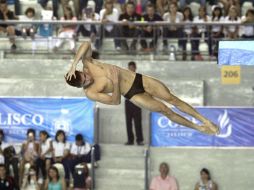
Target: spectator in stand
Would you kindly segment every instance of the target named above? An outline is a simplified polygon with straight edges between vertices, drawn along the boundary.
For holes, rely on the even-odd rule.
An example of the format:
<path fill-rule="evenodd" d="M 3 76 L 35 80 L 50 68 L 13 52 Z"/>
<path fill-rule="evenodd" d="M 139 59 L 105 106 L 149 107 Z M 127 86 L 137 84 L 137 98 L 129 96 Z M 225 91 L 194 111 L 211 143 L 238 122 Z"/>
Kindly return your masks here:
<path fill-rule="evenodd" d="M 178 190 L 178 187 L 176 179 L 173 176 L 169 175 L 170 173 L 169 165 L 167 163 L 163 162 L 164 163 L 161 163 L 159 168 L 160 174 L 160 176 L 157 176 L 153 178 L 151 183 L 150 186 L 149 190 Z"/>
<path fill-rule="evenodd" d="M 39 29 L 39 33 L 38 34 L 43 37 L 51 37 L 53 34 L 53 25 L 51 24 L 40 24 L 38 28 Z M 41 20 L 46 21 L 54 20 L 56 18 L 53 16 L 53 12 L 50 6 L 49 8 L 48 6 L 47 10 L 42 10 L 41 13 Z"/>
<path fill-rule="evenodd" d="M 40 186 L 37 179 L 36 174 L 36 170 L 34 166 L 31 166 L 29 169 L 27 174 L 25 174 L 22 185 L 21 189 L 24 190 L 40 190 Z"/>
<path fill-rule="evenodd" d="M 176 3 L 177 5 L 178 1 L 176 0 L 156 0 L 156 11 L 162 16 L 166 13 L 170 11 L 171 10 L 169 10 L 171 2 L 172 3 Z"/>
<path fill-rule="evenodd" d="M 76 32 L 78 36 L 80 32 L 83 35 L 81 36 L 86 36 L 90 37 L 92 44 L 91 42 L 92 48 L 93 50 L 97 50 L 99 47 L 99 26 L 97 25 L 84 24 L 82 25 L 78 25 L 76 31 Z M 98 21 L 100 20 L 100 16 L 95 11 L 95 5 L 94 1 L 89 1 L 87 6 L 82 12 L 82 20 L 89 22 L 94 21 Z"/>
<path fill-rule="evenodd" d="M 240 0 L 220 0 L 218 1 L 222 4 L 224 11 L 223 9 L 224 15 L 229 15 L 230 9 L 233 5 L 234 6 L 236 10 L 237 14 L 237 16 L 240 16 L 241 11 Z"/>
<path fill-rule="evenodd" d="M 228 23 L 240 23 L 241 21 L 241 19 L 236 15 L 238 15 L 237 10 L 235 6 L 232 6 L 229 11 L 229 15 L 225 18 L 225 22 Z M 226 26 L 228 27 L 224 27 L 225 31 L 225 34 L 227 38 L 234 39 L 238 38 L 239 34 L 239 26 Z"/>
<path fill-rule="evenodd" d="M 88 167 L 86 163 L 83 163 L 82 166 L 84 167 L 75 169 L 74 176 L 73 175 L 74 181 L 74 189 L 72 190 L 90 190 L 92 186 L 92 180 L 90 176 L 89 175 L 89 171 Z"/>
<path fill-rule="evenodd" d="M 177 11 L 178 7 L 177 8 L 177 3 L 170 3 L 169 6 L 169 11 L 164 14 L 163 16 L 163 20 L 169 23 L 175 24 L 173 23 L 179 23 L 183 21 L 183 15 L 182 13 Z M 163 44 L 164 50 L 167 51 L 168 49 L 168 42 L 167 38 L 179 38 L 182 32 L 182 28 L 181 27 L 173 26 L 167 26 L 163 28 L 163 39 L 164 37 Z M 181 45 L 179 42 L 182 42 L 178 40 L 178 44 L 180 47 Z"/>
<path fill-rule="evenodd" d="M 200 172 L 201 179 L 200 180 L 195 186 L 195 189 L 193 190 L 204 190 L 202 189 L 209 190 L 216 190 L 218 189 L 216 184 L 211 178 L 209 170 L 205 168 L 203 168 Z"/>
<path fill-rule="evenodd" d="M 53 150 L 52 144 L 52 140 L 49 136 L 47 132 L 48 131 L 42 130 L 44 131 L 40 131 L 40 142 L 39 151 L 39 155 L 36 161 L 36 165 L 37 177 L 39 176 L 39 171 L 41 171 L 44 181 L 46 179 L 48 170 L 51 165 L 52 155 L 52 148 Z"/>
<path fill-rule="evenodd" d="M 18 158 L 15 151 L 14 147 L 12 145 L 5 142 L 4 141 L 4 134 L 3 130 L 0 129 L 0 164 L 4 164 L 6 169 L 6 175 L 9 176 L 10 174 L 10 166 L 12 166 L 12 168 L 14 176 L 14 187 L 17 189 L 19 181 L 19 177 L 18 162 Z"/>
<path fill-rule="evenodd" d="M 34 25 L 32 24 L 22 24 L 21 32 L 24 39 L 25 38 L 28 36 L 29 36 L 33 39 L 34 39 L 35 29 Z M 29 8 L 26 9 L 25 14 L 26 15 L 23 15 L 19 16 L 19 19 L 23 21 L 33 21 L 35 18 L 35 12 L 34 8 L 29 7 Z"/>
<path fill-rule="evenodd" d="M 44 189 L 47 190 L 66 190 L 66 184 L 64 180 L 60 178 L 59 172 L 57 168 L 53 166 L 52 165 L 49 169 L 48 176 L 47 180 L 46 180 Z"/>
<path fill-rule="evenodd" d="M 0 164 L 0 190 L 14 190 L 14 182 L 12 178 L 6 175 L 6 170 L 4 165 L 2 164 Z"/>
<path fill-rule="evenodd" d="M 104 10 L 103 8 L 100 12 L 100 18 L 102 23 L 104 24 L 101 34 L 105 34 L 101 37 L 111 37 L 118 38 L 119 36 L 119 29 L 116 25 L 112 25 L 109 23 L 116 22 L 117 22 L 119 17 L 119 13 L 117 9 L 115 7 L 114 9 L 113 0 L 105 0 Z M 118 39 L 114 39 L 114 42 L 116 50 L 121 50 L 120 45 L 120 40 Z M 102 43 L 101 41 L 100 46 Z"/>
<path fill-rule="evenodd" d="M 15 43 L 15 35 L 21 35 L 20 31 L 16 30 L 15 27 L 15 26 L 8 24 L 0 24 L 0 33 L 3 33 L 8 35 L 11 45 L 11 50 L 14 51 L 15 51 L 17 47 Z M 10 9 L 9 11 L 7 4 L 5 0 L 0 0 L 0 20 L 16 20 L 18 19 Z"/>
<path fill-rule="evenodd" d="M 53 12 L 53 16 L 56 18 L 58 18 L 58 14 L 59 0 L 52 0 Z M 48 5 L 47 5 L 49 0 L 38 0 L 38 2 L 42 7 L 43 8 L 46 10 L 48 9 Z"/>
<path fill-rule="evenodd" d="M 125 24 L 120 26 L 121 27 L 120 32 L 121 30 L 121 37 L 130 38 L 134 38 L 132 42 L 131 43 L 130 47 L 128 47 L 127 41 L 124 39 L 121 40 L 121 48 L 125 50 L 137 51 L 136 50 L 137 39 L 138 37 L 140 32 L 139 28 L 132 24 L 130 23 L 132 22 L 139 21 L 141 20 L 141 16 L 135 12 L 135 5 L 133 2 L 129 2 L 127 3 L 126 4 L 126 12 L 120 15 L 119 20 L 120 21 L 121 21 Z"/>
<path fill-rule="evenodd" d="M 200 53 L 199 50 L 200 38 L 202 37 L 202 33 L 204 35 L 206 39 L 205 41 L 208 43 L 208 39 L 207 41 L 208 35 L 207 26 L 197 25 L 199 26 L 195 26 L 192 28 L 192 32 L 191 37 L 195 39 L 191 39 L 192 51 L 192 60 L 203 60 L 203 58 Z M 203 24 L 202 23 L 208 22 L 211 20 L 209 16 L 207 15 L 206 8 L 204 7 L 200 7 L 199 10 L 199 15 L 195 17 L 194 16 L 193 23 Z M 209 56 L 211 52 L 209 49 Z"/>
<path fill-rule="evenodd" d="M 243 25 L 242 28 L 242 38 L 253 39 L 254 37 L 254 29 L 253 25 Z M 245 16 L 242 17 L 242 24 L 253 24 L 254 22 L 254 9 L 252 8 L 253 9 L 248 9 L 248 11 L 247 11 Z"/>
<path fill-rule="evenodd" d="M 160 33 L 160 32 L 159 28 L 149 25 L 147 25 L 143 27 L 141 34 L 142 39 L 141 40 L 141 45 L 143 50 L 146 51 L 151 51 L 156 48 L 157 44 L 158 37 Z M 155 14 L 155 9 L 154 5 L 149 3 L 146 8 L 146 14 L 144 14 L 143 19 L 148 22 L 162 21 L 162 20 L 161 16 L 156 13 Z M 152 38 L 152 41 L 147 46 L 147 42 L 145 38 Z"/>
<path fill-rule="evenodd" d="M 70 176 L 69 165 L 68 160 L 69 160 L 68 158 L 70 150 L 70 145 L 67 141 L 66 143 L 66 136 L 64 131 L 62 130 L 58 130 L 55 137 L 55 141 L 53 141 L 53 159 L 54 163 L 59 163 L 63 164 L 65 173 L 65 178 L 67 182 L 69 182 Z"/>
<path fill-rule="evenodd" d="M 217 58 L 218 50 L 218 41 L 222 38 L 224 37 L 223 28 L 223 26 L 219 25 L 214 25 L 212 26 L 211 27 L 211 33 L 208 37 L 209 43 L 208 43 L 210 55 L 212 56 L 216 56 Z M 222 13 L 222 8 L 218 6 L 214 6 L 212 9 L 212 16 L 211 21 L 214 22 L 224 22 L 223 11 Z"/>
<path fill-rule="evenodd" d="M 75 138 L 75 143 L 72 144 L 70 153 L 71 155 L 71 157 L 68 163 L 69 163 L 69 167 L 72 174 L 74 174 L 75 166 L 81 163 L 90 163 L 91 161 L 91 147 L 89 143 L 85 142 L 82 135 L 81 134 L 77 134 Z"/>
<path fill-rule="evenodd" d="M 27 134 L 27 139 L 22 145 L 21 150 L 22 158 L 20 162 L 20 180 L 19 184 L 22 185 L 22 182 L 24 175 L 25 164 L 28 163 L 32 166 L 34 165 L 37 158 L 38 157 L 39 145 L 36 141 L 35 138 L 35 130 L 33 129 L 28 129 Z"/>
<path fill-rule="evenodd" d="M 186 52 L 187 48 L 187 42 L 188 38 L 190 38 L 192 30 L 192 26 L 190 25 L 184 25 L 183 32 L 179 34 L 183 35 L 180 37 L 184 39 L 179 40 L 180 42 L 181 45 L 182 43 L 182 48 L 183 52 L 182 59 L 185 60 L 187 59 L 187 50 Z M 193 21 L 193 15 L 191 10 L 190 7 L 185 7 L 183 10 L 183 21 L 181 22 L 186 23 L 192 23 Z"/>
<path fill-rule="evenodd" d="M 56 44 L 55 48 L 54 46 L 54 51 L 57 51 L 64 42 L 65 40 L 69 41 L 70 47 L 70 51 L 73 53 L 75 53 L 75 33 L 76 25 L 70 24 L 66 24 L 62 25 L 62 28 L 60 28 L 58 38 Z M 66 20 L 75 22 L 77 19 L 73 14 L 72 9 L 69 7 L 65 7 L 64 12 L 64 17 L 61 18 L 61 20 Z"/>

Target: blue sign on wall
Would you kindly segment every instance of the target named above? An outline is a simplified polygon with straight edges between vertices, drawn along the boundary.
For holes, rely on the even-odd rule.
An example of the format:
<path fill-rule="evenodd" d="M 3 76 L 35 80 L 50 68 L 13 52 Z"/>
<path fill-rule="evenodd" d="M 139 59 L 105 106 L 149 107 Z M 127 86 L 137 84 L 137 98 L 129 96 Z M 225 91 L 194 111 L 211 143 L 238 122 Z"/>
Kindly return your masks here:
<path fill-rule="evenodd" d="M 172 122 L 162 115 L 158 113 L 152 113 L 151 120 L 152 146 L 235 146 L 254 146 L 254 108 L 224 108 L 221 107 L 217 108 L 197 108 L 198 111 L 203 115 L 208 118 L 220 127 L 221 133 L 215 136 L 211 135 L 207 135 L 200 132 L 177 124 Z M 191 117 L 181 113 L 183 116 L 197 124 L 200 122 Z"/>
<path fill-rule="evenodd" d="M 86 98 L 0 98 L 0 128 L 4 130 L 7 142 L 18 142 L 23 141 L 26 137 L 26 133 L 27 129 L 31 128 L 35 129 L 38 136 L 39 130 L 45 130 L 54 138 L 56 131 L 60 129 L 65 130 L 68 140 L 73 141 L 75 140 L 75 135 L 79 133 L 83 134 L 84 137 L 87 142 L 92 143 L 94 138 L 94 103 Z"/>

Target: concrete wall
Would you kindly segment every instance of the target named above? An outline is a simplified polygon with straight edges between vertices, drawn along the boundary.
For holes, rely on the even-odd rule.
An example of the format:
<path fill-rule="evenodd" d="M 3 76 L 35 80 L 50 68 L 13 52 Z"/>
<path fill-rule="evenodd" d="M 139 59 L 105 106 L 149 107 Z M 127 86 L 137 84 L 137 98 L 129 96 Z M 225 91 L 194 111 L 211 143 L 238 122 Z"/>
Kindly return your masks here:
<path fill-rule="evenodd" d="M 195 183 L 200 179 L 199 171 L 204 167 L 208 168 L 212 175 L 212 179 L 218 184 L 219 190 L 253 190 L 254 184 L 253 176 L 254 164 L 253 160 L 254 156 L 254 149 L 217 149 L 216 147 L 207 149 L 197 148 L 151 148 L 151 180 L 153 176 L 154 176 L 159 174 L 158 169 L 160 163 L 166 161 L 170 166 L 171 174 L 177 178 L 179 184 L 180 190 L 190 190 L 194 189 Z"/>

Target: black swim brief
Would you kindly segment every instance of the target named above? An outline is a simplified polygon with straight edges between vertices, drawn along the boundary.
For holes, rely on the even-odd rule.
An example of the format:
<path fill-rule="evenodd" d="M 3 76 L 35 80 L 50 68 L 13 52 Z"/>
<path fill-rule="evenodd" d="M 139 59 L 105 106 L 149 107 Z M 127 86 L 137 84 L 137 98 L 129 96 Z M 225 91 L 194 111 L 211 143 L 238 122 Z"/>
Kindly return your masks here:
<path fill-rule="evenodd" d="M 135 95 L 137 94 L 144 93 L 145 91 L 143 85 L 142 75 L 138 73 L 137 72 L 133 83 L 130 89 L 124 96 L 125 98 L 130 99 Z"/>

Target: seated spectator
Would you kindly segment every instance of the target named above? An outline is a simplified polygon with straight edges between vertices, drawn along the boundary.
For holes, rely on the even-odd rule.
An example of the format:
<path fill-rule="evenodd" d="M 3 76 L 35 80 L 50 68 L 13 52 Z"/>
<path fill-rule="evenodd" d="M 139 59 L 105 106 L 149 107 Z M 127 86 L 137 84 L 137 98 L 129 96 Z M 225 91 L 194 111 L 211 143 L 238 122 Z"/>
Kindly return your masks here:
<path fill-rule="evenodd" d="M 160 174 L 160 176 L 157 176 L 153 178 L 151 183 L 150 186 L 149 190 L 178 190 L 178 186 L 175 177 L 169 175 L 170 172 L 169 167 L 167 163 L 163 162 L 164 163 L 161 163 L 159 168 Z"/>
<path fill-rule="evenodd" d="M 180 40 L 180 44 L 182 45 L 183 54 L 182 55 L 182 59 L 185 60 L 187 59 L 187 41 L 188 39 L 191 35 L 192 30 L 192 26 L 190 25 L 184 25 L 183 32 L 180 34 L 182 35 L 181 38 L 184 38 Z M 193 19 L 193 15 L 191 10 L 190 7 L 185 7 L 183 10 L 183 21 L 181 22 L 186 23 L 192 23 Z"/>
<path fill-rule="evenodd" d="M 218 52 L 218 40 L 219 40 L 224 37 L 223 28 L 223 26 L 219 25 L 214 25 L 212 26 L 211 27 L 211 35 L 209 37 L 209 44 L 208 42 L 209 48 L 209 54 L 212 56 L 217 56 Z M 224 22 L 223 11 L 222 13 L 222 8 L 218 6 L 215 6 L 212 10 L 212 16 L 211 21 L 214 22 Z"/>
<path fill-rule="evenodd" d="M 236 7 L 232 6 L 229 10 L 229 15 L 225 18 L 225 22 L 228 23 L 240 23 L 240 18 L 236 15 L 238 15 Z M 227 38 L 234 39 L 238 38 L 239 34 L 239 26 L 226 26 L 228 27 L 224 27 L 225 31 L 225 35 Z"/>
<path fill-rule="evenodd" d="M 237 14 L 237 16 L 239 16 L 241 11 L 240 0 L 220 0 L 218 1 L 222 4 L 224 15 L 229 15 L 230 9 L 233 5 L 234 6 L 236 10 Z"/>
<path fill-rule="evenodd" d="M 35 28 L 33 24 L 22 24 L 21 33 L 22 31 L 22 35 L 25 39 L 28 36 L 30 36 L 33 40 L 35 32 Z M 26 15 L 23 15 L 19 16 L 19 19 L 23 21 L 33 21 L 35 17 L 35 10 L 32 8 L 30 7 L 26 9 L 25 14 Z"/>
<path fill-rule="evenodd" d="M 40 185 L 38 183 L 36 175 L 36 170 L 34 166 L 31 166 L 29 169 L 27 174 L 25 174 L 22 185 L 21 189 L 24 190 L 40 190 Z"/>
<path fill-rule="evenodd" d="M 14 183 L 12 178 L 6 175 L 6 170 L 4 165 L 2 164 L 0 164 L 0 190 L 14 190 Z"/>
<path fill-rule="evenodd" d="M 55 141 L 53 141 L 53 159 L 54 163 L 59 163 L 63 164 L 65 173 L 65 178 L 68 182 L 70 178 L 69 161 L 68 157 L 69 155 L 70 149 L 70 145 L 67 141 L 66 143 L 66 136 L 64 131 L 62 130 L 58 130 L 55 137 Z"/>
<path fill-rule="evenodd" d="M 39 153 L 38 157 L 36 161 L 36 165 L 37 175 L 38 176 L 40 170 L 44 179 L 46 179 L 48 170 L 51 165 L 52 155 L 52 148 L 53 150 L 52 143 L 52 139 L 51 139 L 46 131 L 40 131 L 40 140 Z"/>
<path fill-rule="evenodd" d="M 91 161 L 91 147 L 89 143 L 85 142 L 82 135 L 81 134 L 77 134 L 75 138 L 75 140 L 76 142 L 72 144 L 70 152 L 71 156 L 69 162 L 68 161 L 70 170 L 73 174 L 76 165 L 80 164 L 81 163 L 90 163 Z"/>
<path fill-rule="evenodd" d="M 10 166 L 12 166 L 12 168 L 14 175 L 14 187 L 16 187 L 17 189 L 19 182 L 19 177 L 18 162 L 18 158 L 16 155 L 16 154 L 15 150 L 13 146 L 9 144 L 4 142 L 4 134 L 3 130 L 0 129 L 0 164 L 4 164 L 6 168 L 6 175 L 9 176 L 10 174 Z"/>
<path fill-rule="evenodd" d="M 70 24 L 66 24 L 61 26 L 63 27 L 61 28 L 60 28 L 58 36 L 58 40 L 57 40 L 55 48 L 54 46 L 54 51 L 57 51 L 61 45 L 62 45 L 65 40 L 69 41 L 70 47 L 70 51 L 74 53 L 75 53 L 75 39 L 74 41 L 76 25 Z M 61 20 L 69 20 L 76 21 L 77 19 L 73 14 L 72 9 L 69 7 L 65 7 L 64 12 L 64 17 L 61 18 Z"/>
<path fill-rule="evenodd" d="M 163 20 L 169 23 L 175 24 L 173 23 L 179 23 L 183 21 L 183 15 L 182 13 L 177 11 L 178 7 L 177 8 L 177 3 L 170 3 L 169 6 L 169 11 L 164 14 L 163 16 Z M 175 26 L 165 26 L 167 27 L 163 27 L 163 39 L 164 37 L 163 44 L 163 49 L 167 51 L 168 49 L 168 42 L 167 38 L 179 38 L 181 34 L 182 30 L 182 28 Z M 182 42 L 180 41 L 179 40 L 178 45 L 181 46 L 181 45 L 179 42 Z"/>
<path fill-rule="evenodd" d="M 59 0 L 52 0 L 53 9 L 53 13 L 52 11 L 54 17 L 57 18 L 58 18 L 58 14 Z M 38 0 L 38 2 L 42 7 L 43 9 L 47 10 L 48 8 L 48 1 L 50 0 Z"/>
<path fill-rule="evenodd" d="M 100 18 L 101 22 L 105 25 L 103 25 L 101 35 L 102 33 L 102 38 L 105 37 L 111 37 L 118 38 L 119 36 L 119 30 L 117 26 L 116 25 L 112 25 L 109 23 L 116 22 L 117 22 L 119 17 L 119 13 L 117 9 L 113 7 L 113 0 L 107 0 L 105 1 L 104 10 L 103 8 L 100 12 Z M 116 50 L 120 50 L 120 43 L 119 39 L 114 39 L 114 42 Z M 102 42 L 102 40 L 100 43 L 101 46 Z"/>
<path fill-rule="evenodd" d="M 142 36 L 141 43 L 142 49 L 146 51 L 150 51 L 157 47 L 157 42 L 160 31 L 157 27 L 149 25 L 146 26 L 144 26 L 141 33 L 141 38 Z M 145 13 L 143 17 L 145 22 L 146 21 L 149 22 L 162 21 L 162 20 L 161 16 L 156 13 L 155 14 L 155 9 L 154 5 L 149 3 L 146 8 L 146 15 Z M 152 38 L 152 41 L 147 46 L 147 42 L 145 38 Z"/>
<path fill-rule="evenodd" d="M 22 182 L 24 174 L 25 164 L 28 163 L 32 166 L 34 166 L 35 163 L 34 163 L 37 158 L 38 154 L 39 146 L 37 142 L 35 140 L 35 130 L 33 129 L 28 129 L 27 134 L 27 139 L 22 145 L 21 150 L 22 158 L 20 162 L 20 183 L 18 184 L 22 185 Z"/>
<path fill-rule="evenodd" d="M 57 168 L 53 166 L 52 165 L 49 169 L 48 173 L 48 177 L 45 183 L 45 188 L 43 189 L 48 190 L 66 190 L 66 184 L 64 180 L 65 179 L 61 179 Z"/>
<path fill-rule="evenodd" d="M 203 168 L 200 172 L 201 179 L 200 180 L 195 186 L 195 189 L 193 190 L 216 190 L 218 189 L 216 184 L 211 178 L 209 170 L 205 168 Z"/>
<path fill-rule="evenodd" d="M 242 36 L 243 38 L 247 38 L 251 39 L 254 38 L 254 29 L 253 25 L 244 25 L 242 27 Z M 248 24 L 252 23 L 253 24 L 254 22 L 254 9 L 249 9 L 246 13 L 246 15 L 242 17 L 242 24 Z"/>
<path fill-rule="evenodd" d="M 206 8 L 204 7 L 200 7 L 199 10 L 199 15 L 195 17 L 194 16 L 193 23 L 197 23 L 199 24 L 198 26 L 194 26 L 192 29 L 192 32 L 191 37 L 194 39 L 191 39 L 192 51 L 192 60 L 203 60 L 203 58 L 200 53 L 199 48 L 200 43 L 200 39 L 202 36 L 203 33 L 206 39 L 205 41 L 208 43 L 208 39 L 207 41 L 208 36 L 207 27 L 205 26 L 200 25 L 201 24 L 207 22 L 211 20 L 209 16 L 207 15 Z M 209 53 L 211 53 L 210 51 Z"/>
<path fill-rule="evenodd" d="M 92 48 L 93 50 L 97 50 L 99 47 L 99 26 L 97 25 L 86 24 L 82 24 L 77 27 L 77 34 L 78 36 L 80 32 L 82 35 L 83 36 L 90 37 L 92 44 L 91 42 Z M 94 21 L 99 21 L 100 19 L 99 14 L 95 13 L 95 5 L 93 1 L 89 1 L 87 6 L 84 10 L 83 8 L 82 20 L 89 22 Z"/>
<path fill-rule="evenodd" d="M 38 28 L 39 32 L 38 34 L 43 37 L 51 37 L 53 34 L 53 25 L 51 24 L 40 24 Z M 41 20 L 46 21 L 54 20 L 56 18 L 54 17 L 53 16 L 53 12 L 50 7 L 46 10 L 42 10 L 41 13 Z"/>
<path fill-rule="evenodd" d="M 21 34 L 17 29 L 16 31 L 15 26 L 8 24 L 0 24 L 0 33 L 2 33 L 6 34 L 9 38 L 11 45 L 11 50 L 14 51 L 15 51 L 17 47 L 15 43 L 15 35 L 21 35 Z M 16 20 L 18 19 L 10 9 L 9 11 L 7 4 L 5 0 L 1 0 L 0 3 L 0 20 Z"/>
<path fill-rule="evenodd" d="M 89 175 L 89 171 L 88 167 L 86 163 L 83 163 L 80 168 L 75 168 L 75 171 L 73 176 L 74 180 L 74 189 L 72 190 L 90 190 L 92 185 L 92 180 L 90 176 Z"/>
<path fill-rule="evenodd" d="M 141 19 L 141 16 L 135 12 L 135 6 L 133 2 L 128 2 L 126 5 L 126 11 L 125 13 L 120 15 L 119 20 L 120 21 L 121 21 L 125 24 L 120 26 L 121 27 L 120 32 L 121 30 L 121 37 L 128 38 L 130 37 L 135 39 L 131 42 L 130 48 L 129 48 L 126 40 L 124 39 L 121 40 L 121 48 L 125 50 L 129 50 L 134 51 L 136 50 L 137 39 L 140 33 L 138 27 L 137 27 L 129 22 L 138 21 L 142 20 Z"/>

